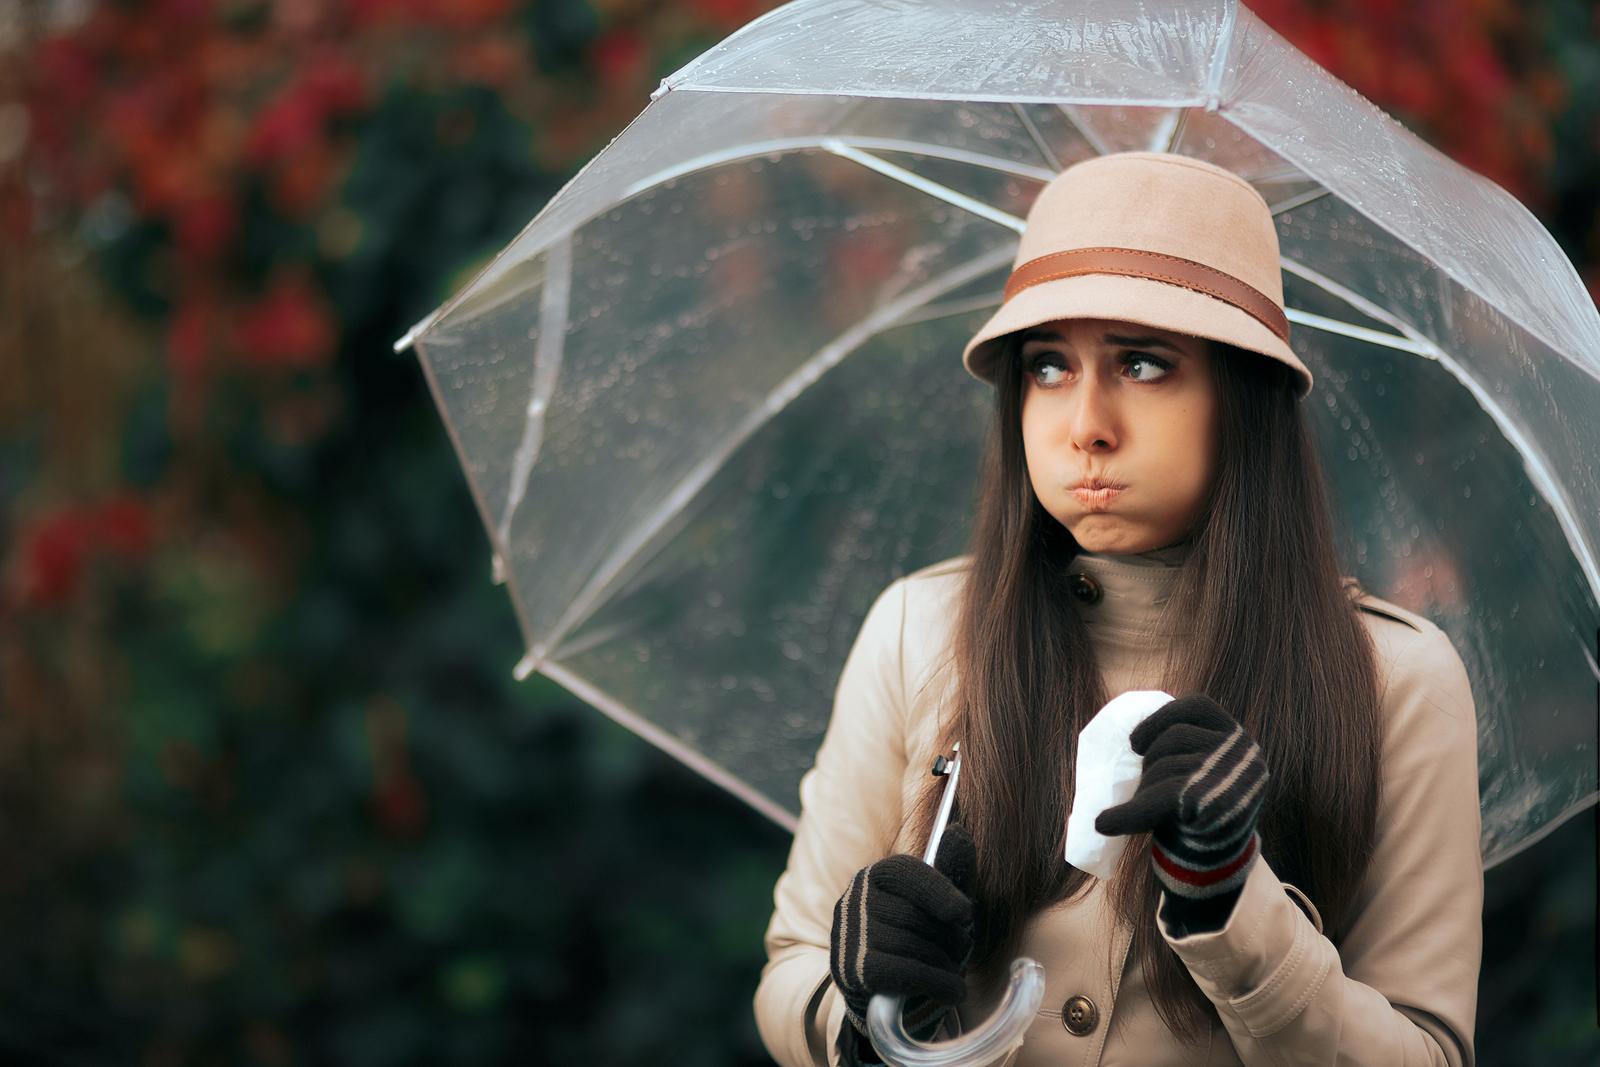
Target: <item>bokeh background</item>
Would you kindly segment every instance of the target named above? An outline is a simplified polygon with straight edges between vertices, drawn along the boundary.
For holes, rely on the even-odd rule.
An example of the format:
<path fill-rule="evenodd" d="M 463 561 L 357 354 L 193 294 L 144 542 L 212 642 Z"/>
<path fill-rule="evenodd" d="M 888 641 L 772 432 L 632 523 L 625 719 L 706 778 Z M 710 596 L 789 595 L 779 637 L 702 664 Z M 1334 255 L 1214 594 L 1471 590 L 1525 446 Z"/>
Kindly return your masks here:
<path fill-rule="evenodd" d="M 416 364 L 389 344 L 483 265 L 645 102 L 656 81 L 770 5 L 752 0 L 0 0 L 0 1063 L 60 1065 L 767 1064 L 748 1006 L 787 835 L 546 681 L 511 682 L 520 640 L 504 591 L 491 584 L 488 545 Z M 1464 164 L 1502 184 L 1543 218 L 1600 295 L 1600 8 L 1583 0 L 1261 0 L 1253 9 L 1303 50 Z M 1488 876 L 1478 1061 L 1486 1066 L 1600 1064 L 1595 1008 L 1595 833 L 1591 811 Z"/>

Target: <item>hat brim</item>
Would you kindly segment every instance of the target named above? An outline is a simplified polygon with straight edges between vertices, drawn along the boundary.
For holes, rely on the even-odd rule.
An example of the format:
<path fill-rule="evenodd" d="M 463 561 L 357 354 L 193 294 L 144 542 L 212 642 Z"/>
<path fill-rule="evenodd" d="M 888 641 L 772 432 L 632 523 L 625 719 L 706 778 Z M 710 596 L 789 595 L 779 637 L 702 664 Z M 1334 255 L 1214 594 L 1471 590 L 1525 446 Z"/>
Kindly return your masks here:
<path fill-rule="evenodd" d="M 1295 371 L 1298 395 L 1303 398 L 1311 392 L 1312 376 L 1287 343 L 1247 312 L 1199 292 L 1149 279 L 1119 275 L 1087 274 L 1047 281 L 1024 290 L 1002 305 L 966 346 L 963 362 L 972 375 L 992 384 L 1004 337 L 1014 332 L 1061 319 L 1094 318 L 1125 321 L 1230 344 L 1282 362 Z"/>

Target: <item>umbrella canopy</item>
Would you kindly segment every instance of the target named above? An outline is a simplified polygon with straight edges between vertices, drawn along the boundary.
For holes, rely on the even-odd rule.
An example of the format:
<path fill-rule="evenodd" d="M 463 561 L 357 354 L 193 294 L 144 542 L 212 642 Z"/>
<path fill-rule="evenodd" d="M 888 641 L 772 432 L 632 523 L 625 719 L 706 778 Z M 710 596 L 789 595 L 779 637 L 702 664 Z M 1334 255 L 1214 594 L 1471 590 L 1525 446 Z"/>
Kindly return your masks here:
<path fill-rule="evenodd" d="M 396 346 L 414 342 L 467 472 L 529 645 L 518 676 L 539 669 L 790 827 L 800 779 L 821 739 L 842 660 L 873 597 L 895 577 L 961 551 L 990 393 L 961 370 L 960 346 L 998 301 L 1028 204 L 1054 173 L 1094 154 L 1136 149 L 1188 154 L 1232 169 L 1262 192 L 1278 219 L 1294 347 L 1318 379 L 1307 406 L 1350 537 L 1350 566 L 1368 588 L 1438 622 L 1464 657 L 1478 703 L 1485 862 L 1503 860 L 1594 799 L 1600 532 L 1600 316 L 1557 244 L 1515 199 L 1425 145 L 1229 1 L 799 0 L 760 18 L 664 82 L 644 114 L 577 176 L 479 277 Z"/>

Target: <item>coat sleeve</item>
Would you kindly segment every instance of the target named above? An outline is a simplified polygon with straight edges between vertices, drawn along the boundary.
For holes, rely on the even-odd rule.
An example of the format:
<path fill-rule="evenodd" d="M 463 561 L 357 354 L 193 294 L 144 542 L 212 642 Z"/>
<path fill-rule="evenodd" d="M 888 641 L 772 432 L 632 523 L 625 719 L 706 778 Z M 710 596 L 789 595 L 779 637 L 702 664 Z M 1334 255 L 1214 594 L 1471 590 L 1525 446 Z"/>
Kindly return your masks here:
<path fill-rule="evenodd" d="M 765 938 L 768 957 L 754 1000 L 758 1027 L 769 1052 L 781 1067 L 820 1067 L 836 1060 L 835 1039 L 845 1017 L 843 1003 L 829 977 L 829 947 L 834 905 L 857 870 L 890 854 L 902 822 L 902 784 L 907 766 L 906 715 L 903 644 L 906 607 L 905 580 L 890 586 L 870 611 L 841 675 L 831 721 L 813 767 L 800 782 L 802 812 L 786 870 L 775 888 L 775 910 Z"/>
<path fill-rule="evenodd" d="M 1252 870 L 1228 923 L 1221 931 L 1167 940 L 1215 1006 L 1242 1062 L 1250 1067 L 1314 1064 L 1347 1067 L 1470 1067 L 1481 944 L 1482 877 L 1477 779 L 1477 732 L 1470 687 L 1458 656 L 1442 633 L 1424 622 L 1422 633 L 1392 625 L 1374 636 L 1390 672 L 1383 707 L 1385 717 L 1377 842 L 1349 933 L 1337 948 L 1285 891 L 1264 861 Z"/>

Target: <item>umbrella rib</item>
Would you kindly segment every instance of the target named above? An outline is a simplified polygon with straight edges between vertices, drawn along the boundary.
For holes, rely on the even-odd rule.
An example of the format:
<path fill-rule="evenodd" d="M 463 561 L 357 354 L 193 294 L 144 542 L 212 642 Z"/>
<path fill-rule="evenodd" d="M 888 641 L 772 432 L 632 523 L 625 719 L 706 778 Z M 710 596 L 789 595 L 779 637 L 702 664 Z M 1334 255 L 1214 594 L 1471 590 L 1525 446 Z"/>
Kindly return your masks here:
<path fill-rule="evenodd" d="M 1514 421 L 1488 390 L 1451 355 L 1412 326 L 1341 284 L 1302 264 L 1282 256 L 1279 263 L 1283 269 L 1341 299 L 1358 311 L 1399 331 L 1417 347 L 1412 351 L 1438 362 L 1469 391 L 1520 455 L 1531 481 L 1552 510 L 1595 598 L 1600 601 L 1600 568 L 1584 540 L 1574 507 L 1543 454 Z"/>
<path fill-rule="evenodd" d="M 1322 197 L 1330 195 L 1330 190 L 1322 187 L 1305 192 L 1280 203 L 1271 206 L 1269 210 L 1274 217 L 1304 205 Z"/>
<path fill-rule="evenodd" d="M 1078 113 L 1079 105 L 1063 103 L 1056 105 L 1085 139 L 1096 153 L 1100 155 L 1113 154 L 1113 151 L 1089 125 L 1084 122 Z"/>
<path fill-rule="evenodd" d="M 1047 145 L 1032 119 L 1027 113 L 1023 104 L 1013 102 L 1011 106 L 1042 156 L 1053 171 L 1059 173 L 1062 169 L 1058 159 L 1052 150 Z"/>
<path fill-rule="evenodd" d="M 1409 352 L 1431 359 L 1437 358 L 1429 346 L 1416 343 L 1406 338 L 1287 307 L 1285 313 L 1290 322 L 1348 337 Z"/>
<path fill-rule="evenodd" d="M 898 324 L 904 316 L 944 293 L 1010 264 L 1017 248 L 1010 242 L 954 268 L 875 310 L 816 352 L 787 377 L 725 436 L 713 451 L 694 466 L 646 520 L 612 554 L 566 608 L 545 639 L 530 649 L 512 672 L 519 680 L 535 669 L 541 669 L 549 653 L 628 572 L 629 566 L 658 535 L 672 524 L 738 447 L 826 372 L 876 334 Z"/>
<path fill-rule="evenodd" d="M 1004 301 L 1004 291 L 995 291 L 974 297 L 937 304 L 929 304 L 916 311 L 907 313 L 895 322 L 894 326 L 903 326 L 912 325 L 936 319 L 948 317 L 997 306 Z"/>
<path fill-rule="evenodd" d="M 635 624 L 618 624 L 601 627 L 563 645 L 550 654 L 549 661 L 556 662 L 571 658 L 625 634 L 634 628 Z"/>
<path fill-rule="evenodd" d="M 792 833 L 797 831 L 797 817 L 690 745 L 634 712 L 580 676 L 551 661 L 538 667 L 541 672 L 633 732 L 679 760 L 712 782 L 723 787 Z"/>
<path fill-rule="evenodd" d="M 859 137 L 842 137 L 836 139 L 853 148 L 906 153 L 971 165 L 1028 180 L 1048 183 L 1057 175 L 1055 171 L 972 151 L 893 138 Z M 624 201 L 665 183 L 714 166 L 746 159 L 799 150 L 822 148 L 825 137 L 813 136 L 758 142 L 700 156 L 681 164 L 655 173 L 627 187 L 617 200 Z M 446 307 L 441 307 L 416 324 L 394 346 L 396 353 L 403 352 L 440 319 Z M 533 280 L 525 286 L 507 291 L 491 302 L 475 309 L 469 317 L 451 320 L 454 326 L 501 306 L 542 282 Z M 568 231 L 556 240 L 570 240 L 575 229 Z M 545 250 L 537 249 L 522 261 Z M 469 296 L 470 286 L 459 295 Z M 459 298 L 452 298 L 451 304 L 459 303 Z"/>
<path fill-rule="evenodd" d="M 1300 168 L 1286 162 L 1286 167 L 1269 173 L 1250 176 L 1245 179 L 1252 184 L 1289 181 L 1315 181 L 1312 177 Z M 1242 173 L 1240 177 L 1246 177 Z"/>
<path fill-rule="evenodd" d="M 854 148 L 842 140 L 832 137 L 823 139 L 822 146 L 826 150 L 948 203 L 1020 233 L 1026 228 L 1024 220 L 994 207 Z"/>
<path fill-rule="evenodd" d="M 509 536 L 512 519 L 525 496 L 530 475 L 541 448 L 544 416 L 555 387 L 562 361 L 570 295 L 571 269 L 571 237 L 567 235 L 547 249 L 531 397 L 526 410 L 523 437 L 515 454 L 508 496 L 496 534 L 497 547 L 503 558 L 509 558 Z"/>
<path fill-rule="evenodd" d="M 1187 122 L 1188 109 L 1175 107 L 1170 110 L 1152 136 L 1149 150 L 1166 153 L 1172 153 L 1183 134 Z"/>
<path fill-rule="evenodd" d="M 834 140 L 854 148 L 907 153 L 973 165 L 1040 182 L 1048 182 L 1056 176 L 1053 171 L 972 151 L 895 138 L 814 135 L 756 142 L 703 155 L 654 173 L 628 186 L 619 197 L 619 201 L 626 200 L 657 186 L 715 166 L 747 159 L 799 150 L 825 147 L 825 141 Z"/>
<path fill-rule="evenodd" d="M 1579 799 L 1561 814 L 1506 850 L 1493 852 L 1483 857 L 1482 866 L 1486 871 L 1507 861 L 1539 843 L 1572 818 L 1600 802 L 1600 791 Z"/>
<path fill-rule="evenodd" d="M 1227 0 L 1218 30 L 1217 44 L 1208 72 L 1206 90 L 1206 111 L 1217 112 L 1222 104 L 1221 96 L 1223 83 L 1227 70 L 1227 60 L 1231 50 L 1236 30 L 1239 4 L 1237 0 Z"/>

